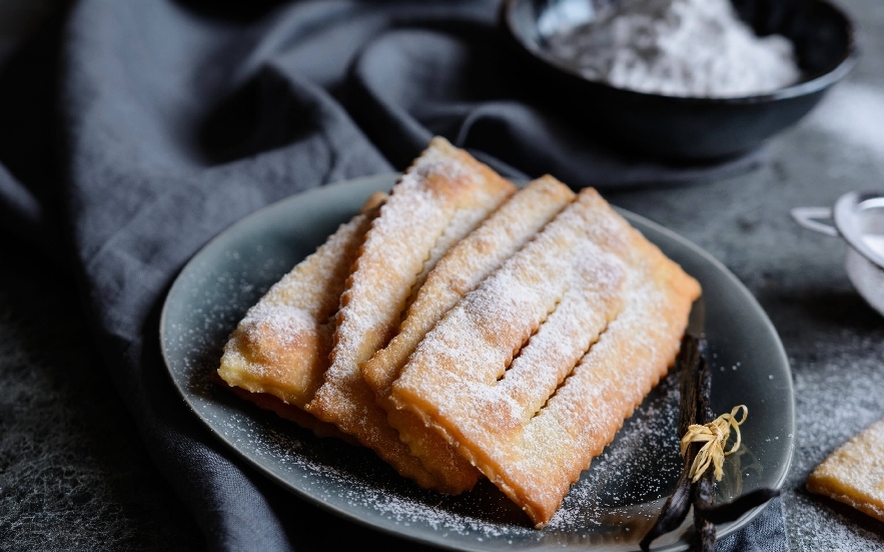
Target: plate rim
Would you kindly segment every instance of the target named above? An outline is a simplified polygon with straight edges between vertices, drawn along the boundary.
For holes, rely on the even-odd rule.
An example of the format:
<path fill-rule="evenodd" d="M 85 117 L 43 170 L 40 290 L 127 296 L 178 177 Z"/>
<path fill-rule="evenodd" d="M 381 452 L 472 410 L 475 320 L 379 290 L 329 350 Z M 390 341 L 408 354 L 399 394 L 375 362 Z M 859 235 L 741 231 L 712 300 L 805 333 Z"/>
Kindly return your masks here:
<path fill-rule="evenodd" d="M 402 173 L 390 172 L 342 180 L 291 195 L 269 204 L 243 217 L 217 233 L 194 253 L 177 273 L 163 300 L 158 329 L 161 357 L 174 388 L 189 410 L 201 421 L 203 426 L 230 451 L 262 475 L 307 502 L 350 521 L 383 533 L 416 542 L 452 550 L 483 551 L 484 547 L 472 548 L 456 543 L 425 539 L 418 535 L 381 525 L 338 506 L 327 502 L 273 472 L 269 468 L 239 449 L 236 444 L 219 431 L 192 401 L 190 396 L 177 379 L 172 364 L 165 334 L 171 300 L 180 286 L 184 285 L 183 277 L 199 263 L 204 255 L 231 234 L 250 226 L 254 220 L 266 216 L 268 212 L 287 209 L 291 203 L 299 203 L 355 186 L 392 185 Z M 637 223 L 665 236 L 711 265 L 743 296 L 745 303 L 762 323 L 766 332 L 773 336 L 777 354 L 787 375 L 784 386 L 788 394 L 789 436 L 791 440 L 779 475 L 773 488 L 780 490 L 789 474 L 794 457 L 796 424 L 794 385 L 791 375 L 791 366 L 779 335 L 767 314 L 749 290 L 724 264 L 709 253 L 683 236 L 647 218 L 614 205 L 615 210 L 632 224 Z M 720 540 L 744 528 L 769 505 L 763 504 L 750 510 L 718 531 L 717 539 Z M 685 550 L 684 542 L 676 542 L 653 550 L 662 551 Z"/>

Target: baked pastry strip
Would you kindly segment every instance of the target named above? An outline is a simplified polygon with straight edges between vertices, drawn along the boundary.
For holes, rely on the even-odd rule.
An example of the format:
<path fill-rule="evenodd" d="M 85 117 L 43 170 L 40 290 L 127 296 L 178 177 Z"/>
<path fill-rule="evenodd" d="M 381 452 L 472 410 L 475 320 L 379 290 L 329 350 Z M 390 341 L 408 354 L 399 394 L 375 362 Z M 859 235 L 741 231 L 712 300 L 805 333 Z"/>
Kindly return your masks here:
<path fill-rule="evenodd" d="M 568 187 L 547 175 L 531 182 L 510 198 L 469 235 L 451 248 L 430 273 L 418 292 L 394 338 L 361 367 L 364 378 L 378 394 L 380 401 L 387 398 L 392 384 L 398 376 L 406 360 L 423 337 L 449 309 L 524 245 L 557 214 L 574 199 L 575 195 Z"/>
<path fill-rule="evenodd" d="M 254 393 L 265 393 L 276 397 L 285 403 L 303 408 L 323 382 L 322 375 L 328 367 L 334 327 L 333 319 L 351 267 L 373 219 L 378 214 L 380 205 L 386 198 L 386 194 L 373 194 L 356 217 L 341 226 L 312 254 L 307 257 L 284 276 L 248 311 L 225 345 L 217 375 L 230 386 Z"/>
<path fill-rule="evenodd" d="M 551 177 L 543 177 L 532 182 L 511 197 L 476 229 L 447 252 L 436 265 L 425 280 L 393 340 L 361 367 L 362 374 L 376 395 L 378 403 L 387 413 L 388 423 L 400 431 L 400 437 L 429 470 L 438 472 L 448 470 L 448 479 L 461 478 L 465 485 L 479 477 L 478 471 L 460 458 L 444 438 L 432 429 L 426 428 L 421 420 L 413 413 L 396 409 L 389 400 L 392 383 L 398 376 L 407 358 L 429 329 L 467 292 L 473 289 L 489 274 L 525 244 L 550 220 L 574 199 L 575 195 L 569 188 Z M 457 474 L 451 474 L 449 457 L 454 457 L 458 470 Z"/>
<path fill-rule="evenodd" d="M 454 494 L 473 487 L 479 474 L 449 447 L 434 466 L 445 465 L 444 469 L 435 469 L 432 479 L 425 476 L 426 469 L 399 438 L 398 432 L 387 423 L 385 411 L 378 405 L 375 394 L 362 377 L 360 365 L 370 359 L 378 349 L 386 345 L 397 329 L 412 293 L 443 253 L 471 231 L 517 189 L 486 166 L 441 138 L 435 138 L 394 187 L 367 235 L 341 300 L 329 369 L 325 373 L 324 382 L 306 409 L 321 419 L 331 423 L 373 449 L 402 474 L 416 480 L 420 485 Z"/>
<path fill-rule="evenodd" d="M 884 522 L 884 419 L 871 425 L 845 443 L 826 458 L 810 475 L 807 482 L 807 488 L 812 492 L 826 496 L 843 503 L 879 520 Z"/>
<path fill-rule="evenodd" d="M 294 405 L 286 403 L 280 399 L 268 393 L 254 393 L 238 387 L 228 387 L 232 392 L 242 399 L 254 404 L 261 409 L 271 411 L 283 419 L 293 422 L 321 438 L 334 437 L 356 446 L 360 446 L 357 440 L 348 435 L 341 432 L 332 424 L 319 420 L 304 410 Z"/>
<path fill-rule="evenodd" d="M 430 426 L 438 430 L 529 515 L 537 527 L 547 524 L 570 486 L 610 441 L 621 424 L 674 360 L 693 300 L 700 294 L 699 285 L 611 209 L 595 191 L 588 188 L 534 240 L 446 314 L 415 350 L 393 388 L 391 399 L 399 407 L 416 413 Z M 585 298 L 572 287 L 584 285 Z M 567 230 L 555 231 L 571 218 Z M 550 362 L 540 361 L 551 352 Z"/>

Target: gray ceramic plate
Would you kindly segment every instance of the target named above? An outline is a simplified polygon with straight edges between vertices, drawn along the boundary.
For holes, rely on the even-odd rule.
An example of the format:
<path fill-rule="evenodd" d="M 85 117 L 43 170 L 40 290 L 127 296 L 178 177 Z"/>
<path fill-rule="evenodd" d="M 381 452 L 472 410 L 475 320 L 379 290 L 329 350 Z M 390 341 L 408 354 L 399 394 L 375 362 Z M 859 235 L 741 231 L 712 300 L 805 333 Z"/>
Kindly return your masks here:
<path fill-rule="evenodd" d="M 457 550 L 632 550 L 648 528 L 678 476 L 680 465 L 675 427 L 678 405 L 676 378 L 671 374 L 649 395 L 606 450 L 574 486 L 550 524 L 540 531 L 531 528 L 523 514 L 487 482 L 456 498 L 422 490 L 396 474 L 370 452 L 329 439 L 319 439 L 269 413 L 258 410 L 209 382 L 209 374 L 217 368 L 223 343 L 244 313 L 270 286 L 354 213 L 372 191 L 390 189 L 396 175 L 384 175 L 331 185 L 281 201 L 241 221 L 210 242 L 184 268 L 167 296 L 160 327 L 163 354 L 175 384 L 196 415 L 234 452 L 281 486 L 346 518 L 405 538 Z M 794 422 L 793 394 L 788 361 L 774 328 L 752 296 L 726 268 L 691 243 L 645 219 L 624 212 L 624 216 L 703 284 L 705 298 L 694 307 L 692 326 L 703 329 L 709 344 L 708 356 L 714 368 L 713 406 L 718 414 L 745 403 L 749 410 L 740 453 L 727 458 L 725 479 L 719 484 L 719 498 L 724 501 L 760 487 L 780 487 L 787 473 L 793 448 Z M 684 528 L 655 541 L 655 550 L 678 550 L 686 548 Z M 722 537 L 747 524 L 760 510 L 754 510 L 736 522 L 718 527 Z"/>

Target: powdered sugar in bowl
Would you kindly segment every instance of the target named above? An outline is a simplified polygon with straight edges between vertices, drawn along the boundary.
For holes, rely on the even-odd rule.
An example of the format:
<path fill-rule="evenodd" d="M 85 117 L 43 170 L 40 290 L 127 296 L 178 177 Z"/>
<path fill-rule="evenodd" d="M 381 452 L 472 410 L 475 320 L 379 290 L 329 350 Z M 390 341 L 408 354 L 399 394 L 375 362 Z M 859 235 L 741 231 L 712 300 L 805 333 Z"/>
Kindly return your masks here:
<path fill-rule="evenodd" d="M 516 52 L 529 62 L 525 85 L 550 109 L 563 110 L 568 118 L 585 117 L 587 131 L 659 157 L 690 159 L 711 159 L 739 154 L 758 147 L 764 140 L 798 121 L 817 103 L 827 89 L 843 77 L 854 64 L 857 54 L 852 24 L 842 12 L 824 0 L 785 2 L 774 0 L 506 0 L 501 23 L 516 47 Z"/>

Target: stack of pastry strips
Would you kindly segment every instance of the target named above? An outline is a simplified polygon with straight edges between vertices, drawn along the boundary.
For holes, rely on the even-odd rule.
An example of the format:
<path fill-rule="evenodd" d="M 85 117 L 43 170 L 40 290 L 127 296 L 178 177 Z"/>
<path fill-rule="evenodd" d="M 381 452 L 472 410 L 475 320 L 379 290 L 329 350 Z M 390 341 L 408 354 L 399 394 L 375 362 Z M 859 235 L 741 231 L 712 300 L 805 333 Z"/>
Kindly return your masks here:
<path fill-rule="evenodd" d="M 438 137 L 406 172 L 385 200 L 374 200 L 274 287 L 249 311 L 226 345 L 219 374 L 228 384 L 262 396 L 269 394 L 300 412 L 292 418 L 316 416 L 304 425 L 328 434 L 327 423 L 358 440 L 419 485 L 449 493 L 468 491 L 483 473 L 525 511 L 538 528 L 548 522 L 572 484 L 674 361 L 693 301 L 700 295 L 699 285 L 627 223 L 591 188 L 576 194 L 550 176 L 538 179 L 520 190 L 465 153 Z"/>
<path fill-rule="evenodd" d="M 218 375 L 232 388 L 254 394 L 242 396 L 322 435 L 337 433 L 333 426 L 320 421 L 303 410 L 323 381 L 323 376 L 329 365 L 328 356 L 333 348 L 334 317 L 349 274 L 365 235 L 387 196 L 377 193 L 369 198 L 360 213 L 330 236 L 325 243 L 270 288 L 257 304 L 252 307 L 231 335 L 225 347 Z"/>

